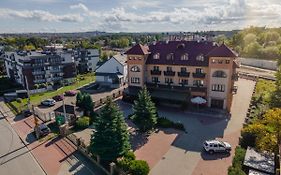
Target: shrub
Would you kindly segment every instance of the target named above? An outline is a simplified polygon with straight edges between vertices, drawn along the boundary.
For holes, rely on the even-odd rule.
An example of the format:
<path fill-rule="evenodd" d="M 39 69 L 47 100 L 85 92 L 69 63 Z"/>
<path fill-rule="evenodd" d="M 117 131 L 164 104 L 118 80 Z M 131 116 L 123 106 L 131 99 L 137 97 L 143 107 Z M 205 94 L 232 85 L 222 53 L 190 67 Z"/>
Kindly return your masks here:
<path fill-rule="evenodd" d="M 182 123 L 170 121 L 169 119 L 162 117 L 158 117 L 157 120 L 157 125 L 158 127 L 167 128 L 172 128 L 180 130 L 185 131 L 185 128 L 183 124 Z"/>
<path fill-rule="evenodd" d="M 146 161 L 140 160 L 132 160 L 129 167 L 129 172 L 133 175 L 146 175 L 149 173 L 149 169 L 150 170 L 148 165 Z"/>
<path fill-rule="evenodd" d="M 254 135 L 251 133 L 245 132 L 241 132 L 241 136 L 242 136 L 239 142 L 239 143 L 241 146 L 241 147 L 246 149 L 248 146 L 253 147 L 255 147 L 256 139 L 255 135 Z"/>
<path fill-rule="evenodd" d="M 124 155 L 124 157 L 125 159 L 130 160 L 135 160 L 136 156 L 135 157 L 134 152 L 130 151 L 128 152 Z"/>
<path fill-rule="evenodd" d="M 228 175 L 246 175 L 246 174 L 243 170 L 238 167 L 229 167 L 228 170 Z"/>
<path fill-rule="evenodd" d="M 87 128 L 90 124 L 90 118 L 85 116 L 81 117 L 76 121 L 76 126 L 81 129 L 83 129 Z"/>
<path fill-rule="evenodd" d="M 22 103 L 22 99 L 21 98 L 17 98 L 16 100 L 18 103 Z"/>

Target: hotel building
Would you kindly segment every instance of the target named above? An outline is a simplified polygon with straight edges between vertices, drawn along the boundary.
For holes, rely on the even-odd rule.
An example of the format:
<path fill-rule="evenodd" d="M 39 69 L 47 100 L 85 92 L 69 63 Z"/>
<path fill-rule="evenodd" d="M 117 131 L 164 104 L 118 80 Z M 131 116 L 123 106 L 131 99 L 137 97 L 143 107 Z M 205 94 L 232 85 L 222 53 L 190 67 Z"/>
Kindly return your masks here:
<path fill-rule="evenodd" d="M 128 88 L 125 92 L 124 96 L 134 96 L 140 88 L 146 86 L 150 92 L 153 98 L 162 101 L 166 101 L 172 103 L 190 103 L 190 99 L 198 96 L 203 98 L 206 100 L 209 107 L 224 109 L 230 111 L 233 93 L 235 90 L 234 81 L 238 79 L 238 75 L 235 69 L 238 67 L 237 56 L 233 51 L 224 44 L 220 45 L 210 41 L 163 41 L 159 42 L 156 42 L 148 46 L 144 46 L 140 44 L 134 46 L 126 52 L 127 56 L 128 78 Z"/>

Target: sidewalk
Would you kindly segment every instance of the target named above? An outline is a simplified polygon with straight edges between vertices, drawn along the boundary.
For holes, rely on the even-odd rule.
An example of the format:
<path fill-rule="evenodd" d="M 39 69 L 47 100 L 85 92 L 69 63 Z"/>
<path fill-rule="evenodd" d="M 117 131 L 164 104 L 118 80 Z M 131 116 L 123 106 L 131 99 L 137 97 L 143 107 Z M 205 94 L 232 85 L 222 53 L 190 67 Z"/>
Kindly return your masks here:
<path fill-rule="evenodd" d="M 67 174 L 77 174 L 94 175 L 101 174 L 99 171 L 95 170 L 95 166 L 87 164 L 80 156 L 80 152 L 76 151 L 76 147 L 69 141 L 65 138 L 54 136 L 51 140 L 49 135 L 42 139 L 36 140 L 36 139 L 33 133 L 34 124 L 34 120 L 33 116 L 25 118 L 21 116 L 15 116 L 5 104 L 3 101 L 0 101 L 0 110 L 17 133 L 23 142 L 36 160 L 40 165 L 46 174 L 50 175 Z"/>

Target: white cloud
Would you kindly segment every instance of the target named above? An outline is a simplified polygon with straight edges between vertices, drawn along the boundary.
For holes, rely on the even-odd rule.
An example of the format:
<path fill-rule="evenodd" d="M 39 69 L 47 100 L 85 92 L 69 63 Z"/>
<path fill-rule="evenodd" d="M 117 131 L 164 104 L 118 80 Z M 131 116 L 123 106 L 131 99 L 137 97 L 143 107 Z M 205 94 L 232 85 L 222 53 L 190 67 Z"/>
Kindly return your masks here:
<path fill-rule="evenodd" d="M 86 12 L 89 12 L 89 10 L 87 6 L 81 3 L 73 5 L 72 6 L 71 4 L 70 9 L 80 9 Z"/>
<path fill-rule="evenodd" d="M 26 10 L 21 10 L 23 11 L 8 9 L 0 8 L 0 18 L 10 17 L 11 18 L 19 18 L 23 19 L 34 20 L 50 22 L 82 22 L 83 20 L 83 18 L 78 14 L 72 14 L 56 15 L 51 13 L 47 11 L 39 10 L 34 10 L 30 11 Z"/>

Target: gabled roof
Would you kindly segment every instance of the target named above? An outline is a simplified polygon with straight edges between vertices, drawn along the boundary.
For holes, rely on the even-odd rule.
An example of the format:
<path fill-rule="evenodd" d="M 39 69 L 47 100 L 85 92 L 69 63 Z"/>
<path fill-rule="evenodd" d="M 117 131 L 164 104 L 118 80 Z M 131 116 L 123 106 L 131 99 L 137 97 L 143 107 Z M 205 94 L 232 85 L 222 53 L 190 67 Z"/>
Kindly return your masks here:
<path fill-rule="evenodd" d="M 209 57 L 237 57 L 237 54 L 224 44 L 222 44 L 222 45 L 214 49 L 206 55 Z"/>
<path fill-rule="evenodd" d="M 140 44 L 138 44 L 134 46 L 126 52 L 125 53 L 125 54 L 136 55 L 144 55 L 149 54 L 148 47 L 144 46 Z"/>

